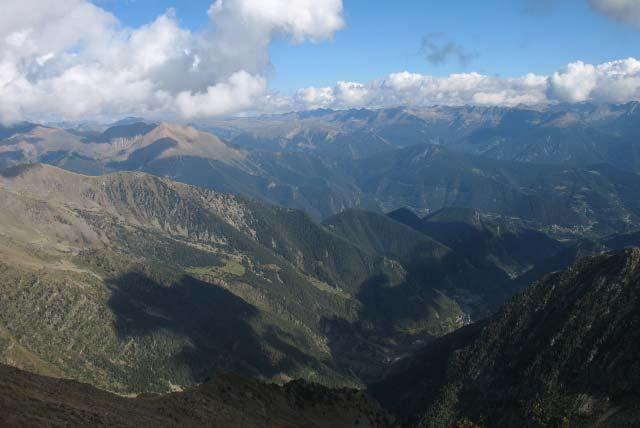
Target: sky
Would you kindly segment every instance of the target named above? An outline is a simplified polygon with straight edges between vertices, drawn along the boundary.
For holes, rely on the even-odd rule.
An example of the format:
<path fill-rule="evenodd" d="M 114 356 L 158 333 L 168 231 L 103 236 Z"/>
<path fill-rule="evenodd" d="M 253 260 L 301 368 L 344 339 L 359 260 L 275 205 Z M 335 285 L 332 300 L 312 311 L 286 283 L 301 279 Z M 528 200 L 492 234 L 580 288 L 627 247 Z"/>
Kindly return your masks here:
<path fill-rule="evenodd" d="M 381 107 L 395 105 L 535 105 L 562 102 L 624 102 L 640 98 L 640 0 L 403 0 L 393 2 L 378 0 L 104 0 L 3 0 L 4 13 L 0 18 L 0 123 L 24 120 L 66 120 L 133 115 L 189 120 L 220 116 L 321 108 Z"/>
<path fill-rule="evenodd" d="M 628 25 L 609 19 L 582 0 L 534 0 L 529 2 L 514 0 L 456 0 L 452 1 L 424 0 L 347 0 L 343 2 L 346 25 L 329 42 L 294 44 L 285 39 L 276 40 L 271 47 L 271 64 L 269 86 L 275 90 L 291 93 L 301 87 L 331 85 L 340 80 L 369 81 L 394 72 L 406 70 L 440 76 L 461 72 L 475 71 L 491 75 L 518 76 L 530 73 L 549 74 L 572 62 L 579 60 L 594 64 L 630 57 L 640 58 L 640 32 Z M 97 3 L 116 14 L 127 25 L 138 26 L 150 21 L 168 9 L 175 8 L 177 19 L 185 26 L 193 30 L 204 29 L 207 24 L 207 10 L 212 2 L 205 0 L 194 0 L 179 2 L 168 0 L 103 0 Z M 442 63 L 430 63 L 421 49 L 423 38 L 436 34 L 435 40 L 441 44 L 452 42 L 459 46 L 470 58 L 463 64 L 453 56 Z"/>

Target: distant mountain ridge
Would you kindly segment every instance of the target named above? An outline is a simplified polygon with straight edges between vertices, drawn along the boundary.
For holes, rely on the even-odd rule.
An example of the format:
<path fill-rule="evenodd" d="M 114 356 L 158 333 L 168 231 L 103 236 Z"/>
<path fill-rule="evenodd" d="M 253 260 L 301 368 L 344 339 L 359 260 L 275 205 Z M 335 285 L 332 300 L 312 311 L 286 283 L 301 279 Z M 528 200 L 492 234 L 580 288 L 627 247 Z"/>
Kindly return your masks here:
<path fill-rule="evenodd" d="M 531 227 L 561 236 L 603 236 L 608 234 L 632 232 L 638 222 L 638 154 L 637 103 L 621 105 L 557 105 L 544 110 L 492 107 L 441 107 L 306 112 L 247 118 L 234 118 L 210 122 L 208 128 L 224 138 L 188 126 L 140 122 L 134 117 L 97 134 L 34 126 L 0 141 L 0 167 L 29 162 L 43 162 L 86 174 L 97 175 L 111 172 L 138 170 L 218 191 L 241 195 L 304 211 L 319 221 L 350 208 L 386 212 L 407 206 L 424 214 L 446 207 L 458 206 L 530 222 Z"/>
<path fill-rule="evenodd" d="M 68 162 L 72 170 L 74 164 L 83 165 L 92 174 L 102 173 L 107 170 L 108 164 L 129 161 L 129 166 L 140 168 L 147 162 L 164 157 L 193 156 L 216 160 L 226 163 L 234 163 L 241 164 L 244 155 L 241 151 L 231 148 L 212 134 L 202 133 L 191 127 L 164 123 L 156 124 L 149 124 L 141 122 L 114 125 L 101 133 L 93 132 L 75 133 L 58 128 L 47 128 L 37 125 L 20 128 L 23 132 L 13 132 L 0 146 L 0 167 L 24 163 L 38 162 L 43 160 L 64 166 Z M 158 151 L 152 157 L 140 159 L 135 157 L 143 150 L 149 151 L 159 140 L 170 140 L 171 144 Z"/>
<path fill-rule="evenodd" d="M 458 107 L 438 106 L 418 108 L 400 107 L 375 110 L 355 109 L 338 111 L 326 110 L 208 122 L 209 129 L 223 133 L 227 139 L 243 147 L 291 151 L 309 151 L 333 155 L 364 156 L 391 149 L 421 144 L 436 144 L 497 159 L 545 163 L 567 163 L 578 166 L 604 162 L 635 172 L 639 172 L 637 141 L 640 129 L 633 124 L 638 122 L 640 102 L 631 102 L 622 105 L 564 104 L 537 110 L 524 108 L 466 106 Z"/>

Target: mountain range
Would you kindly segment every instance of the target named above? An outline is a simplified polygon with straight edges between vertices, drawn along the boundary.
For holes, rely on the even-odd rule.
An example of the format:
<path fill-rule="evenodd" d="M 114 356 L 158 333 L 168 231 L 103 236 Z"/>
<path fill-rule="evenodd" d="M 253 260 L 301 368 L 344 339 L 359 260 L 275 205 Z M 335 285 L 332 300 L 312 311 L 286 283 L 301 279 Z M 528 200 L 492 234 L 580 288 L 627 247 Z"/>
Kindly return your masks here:
<path fill-rule="evenodd" d="M 325 110 L 211 122 L 198 127 L 216 132 L 220 137 L 193 127 L 140 122 L 135 117 L 97 131 L 54 128 L 24 124 L 0 131 L 0 168 L 27 162 L 44 162 L 89 175 L 128 170 L 143 171 L 189 184 L 302 210 L 318 221 L 353 207 L 385 213 L 405 206 L 425 214 L 446 207 L 472 208 L 494 215 L 529 222 L 531 227 L 561 236 L 597 236 L 633 231 L 639 215 L 636 141 L 640 135 L 637 125 L 638 103 L 620 105 L 563 105 L 543 110 L 485 107 L 441 107 L 335 111 Z M 366 150 L 349 149 L 358 140 Z M 379 139 L 385 142 L 377 149 Z"/>
<path fill-rule="evenodd" d="M 203 126 L 240 147 L 266 149 L 273 151 L 310 152 L 346 157 L 361 157 L 393 149 L 425 144 L 434 144 L 495 159 L 537 163 L 572 164 L 577 167 L 606 162 L 625 170 L 638 172 L 638 152 L 635 143 L 640 135 L 640 129 L 637 124 L 640 113 L 640 102 L 631 102 L 623 105 L 563 104 L 542 109 L 469 106 L 458 107 L 438 106 L 419 108 L 402 107 L 376 110 L 363 109 L 342 111 L 320 110 L 252 118 L 242 118 L 205 122 Z"/>
<path fill-rule="evenodd" d="M 401 267 L 389 260 L 366 253 L 316 224 L 302 213 L 192 187 L 140 173 L 122 173 L 98 177 L 82 176 L 42 164 L 8 169 L 0 175 L 3 295 L 1 299 L 3 339 L 11 345 L 3 348 L 5 361 L 47 373 L 64 373 L 115 391 L 169 390 L 174 385 L 189 385 L 206 377 L 213 368 L 230 368 L 269 378 L 305 377 L 331 384 L 353 384 L 359 380 L 335 365 L 324 323 L 334 319 L 355 321 L 361 305 L 356 296 L 363 282 L 380 277 L 375 287 L 402 280 Z M 444 321 L 451 316 L 443 312 Z"/>
<path fill-rule="evenodd" d="M 449 234 L 438 234 L 392 212 L 389 216 L 363 211 L 346 211 L 319 224 L 300 211 L 268 205 L 136 172 L 90 177 L 41 164 L 9 168 L 0 173 L 0 230 L 3 284 L 1 325 L 4 343 L 3 361 L 46 374 L 65 373 L 115 391 L 163 391 L 202 380 L 215 368 L 234 369 L 268 379 L 302 377 L 332 385 L 359 385 L 379 378 L 388 364 L 421 344 L 485 315 L 520 287 L 517 278 L 564 249 L 565 244 L 517 224 L 498 224 L 476 212 L 457 210 L 458 218 L 444 210 L 439 215 L 452 220 Z M 436 214 L 423 220 L 424 226 L 434 223 Z M 476 241 L 477 247 L 466 245 L 465 239 Z M 527 244 L 529 251 L 517 250 Z"/>
<path fill-rule="evenodd" d="M 265 384 L 233 375 L 219 374 L 205 384 L 163 396 L 145 394 L 134 399 L 115 396 L 75 382 L 42 377 L 0 365 L 0 421 L 5 426 L 82 426 L 90 423 L 125 427 L 151 423 L 161 427 L 196 426 L 387 427 L 549 427 L 624 427 L 635 426 L 640 418 L 638 348 L 640 249 L 628 249 L 598 256 L 584 258 L 565 270 L 549 274 L 520 293 L 491 317 L 435 340 L 419 352 L 398 362 L 384 381 L 371 385 L 368 392 L 345 389 L 333 390 L 302 381 L 290 382 L 283 387 Z M 387 410 L 383 410 L 369 394 L 377 398 Z"/>
<path fill-rule="evenodd" d="M 132 117 L 105 126 L 20 124 L 0 128 L 0 393 L 0 425 L 80 426 L 90 424 L 137 426 L 148 420 L 159 426 L 290 426 L 447 427 L 632 426 L 640 420 L 636 386 L 639 265 L 640 179 L 637 155 L 639 103 L 620 105 L 560 104 L 543 109 L 480 107 L 443 107 L 332 111 L 326 110 L 207 121 L 190 125 L 155 123 Z"/>

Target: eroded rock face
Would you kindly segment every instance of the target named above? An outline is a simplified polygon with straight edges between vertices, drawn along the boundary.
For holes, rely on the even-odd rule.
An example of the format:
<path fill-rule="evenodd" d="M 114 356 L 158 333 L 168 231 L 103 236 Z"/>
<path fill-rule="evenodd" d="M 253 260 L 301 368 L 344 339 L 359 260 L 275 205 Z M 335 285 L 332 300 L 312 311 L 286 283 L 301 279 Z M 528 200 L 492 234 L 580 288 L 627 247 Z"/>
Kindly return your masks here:
<path fill-rule="evenodd" d="M 629 249 L 595 257 L 585 258 L 562 272 L 550 274 L 521 293 L 495 315 L 478 325 L 471 326 L 438 340 L 408 364 L 408 368 L 374 389 L 402 414 L 411 415 L 426 426 L 441 426 L 467 420 L 482 426 L 560 426 L 565 422 L 573 426 L 580 426 L 611 417 L 611 426 L 620 426 L 637 420 L 638 402 L 633 400 L 640 392 L 640 249 Z"/>

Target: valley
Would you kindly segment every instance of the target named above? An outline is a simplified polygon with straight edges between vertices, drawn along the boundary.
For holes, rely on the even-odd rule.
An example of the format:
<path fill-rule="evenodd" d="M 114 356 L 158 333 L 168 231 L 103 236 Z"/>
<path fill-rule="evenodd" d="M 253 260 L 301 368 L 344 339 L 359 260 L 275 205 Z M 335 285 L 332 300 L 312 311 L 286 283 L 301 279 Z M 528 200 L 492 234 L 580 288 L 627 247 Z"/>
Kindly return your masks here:
<path fill-rule="evenodd" d="M 640 0 L 496 0 L 451 2 L 362 0 L 0 0 L 0 428 L 640 428 Z"/>
<path fill-rule="evenodd" d="M 253 147 L 241 132 L 259 119 L 231 121 L 214 129 L 227 139 L 188 126 L 148 123 L 135 118 L 94 131 L 22 125 L 4 131 L 0 195 L 0 363 L 26 371 L 4 368 L 10 387 L 21 391 L 17 401 L 3 401 L 10 408 L 28 400 L 43 416 L 49 413 L 50 387 L 63 388 L 60 422 L 74 414 L 128 427 L 109 410 L 118 408 L 142 418 L 169 399 L 175 411 L 171 422 L 158 415 L 157 426 L 172 426 L 179 421 L 198 427 L 211 409 L 249 426 L 267 423 L 261 413 L 241 415 L 237 406 L 277 406 L 276 417 L 350 426 L 356 419 L 372 426 L 419 425 L 430 426 L 510 426 L 525 419 L 548 423 L 589 419 L 618 408 L 616 394 L 602 398 L 599 391 L 572 389 L 546 371 L 534 372 L 542 386 L 517 392 L 525 407 L 512 410 L 513 404 L 471 401 L 464 397 L 495 390 L 498 398 L 502 387 L 520 391 L 521 384 L 484 383 L 448 365 L 488 359 L 478 371 L 504 365 L 522 345 L 485 343 L 487 332 L 506 342 L 511 326 L 542 321 L 538 312 L 527 317 L 528 307 L 544 307 L 549 298 L 535 293 L 569 266 L 636 257 L 631 249 L 612 257 L 599 255 L 640 245 L 637 233 L 639 176 L 622 165 L 540 162 L 529 159 L 510 159 L 466 149 L 453 141 L 491 127 L 501 128 L 519 111 L 469 110 L 452 141 L 403 141 L 399 136 L 417 133 L 406 111 L 317 112 L 298 123 L 341 127 L 341 132 L 358 132 L 360 120 L 398 142 L 373 151 L 332 152 L 281 143 Z M 88 413 L 75 398 L 84 383 L 116 395 L 91 389 L 97 408 Z M 252 129 L 277 133 L 283 125 L 276 116 L 262 118 Z M 235 384 L 246 385 L 249 396 L 231 398 L 220 392 Z M 293 379 L 306 380 L 293 394 L 315 404 L 291 407 Z M 623 404 L 613 421 L 635 419 L 633 402 Z M 488 373 L 486 379 L 527 378 L 512 368 L 509 375 Z M 588 393 L 596 413 L 580 416 Z M 358 405 L 344 398 L 362 389 L 367 389 Z M 540 345 L 533 346 L 542 362 L 553 359 Z M 208 410 L 194 410 L 192 402 L 202 396 Z M 493 327 L 505 312 L 520 317 Z M 318 391 L 329 400 L 326 408 L 316 402 Z M 445 127 L 429 122 L 430 131 L 444 132 Z M 606 290 L 590 290 L 606 300 Z M 483 405 L 500 413 L 482 413 Z M 158 402 L 143 398 L 156 393 Z M 556 298 L 571 303 L 573 296 Z"/>

